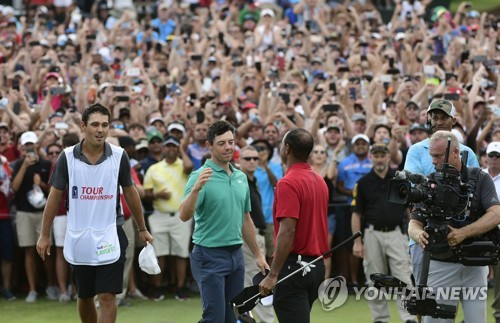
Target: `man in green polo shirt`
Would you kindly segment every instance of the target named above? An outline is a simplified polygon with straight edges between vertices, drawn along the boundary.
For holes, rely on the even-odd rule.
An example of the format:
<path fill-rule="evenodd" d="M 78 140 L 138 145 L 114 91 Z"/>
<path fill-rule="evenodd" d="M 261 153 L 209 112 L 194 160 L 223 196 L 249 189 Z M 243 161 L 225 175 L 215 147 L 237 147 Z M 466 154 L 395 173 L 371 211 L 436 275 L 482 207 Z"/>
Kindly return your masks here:
<path fill-rule="evenodd" d="M 245 174 L 230 164 L 234 153 L 234 127 L 226 121 L 216 121 L 209 127 L 207 135 L 207 144 L 212 157 L 199 169 L 191 174 L 186 185 L 183 200 L 180 207 L 180 220 L 187 221 L 194 216 L 195 226 L 193 237 L 194 248 L 190 256 L 192 272 L 200 290 L 202 299 L 203 314 L 201 322 L 235 322 L 234 310 L 229 302 L 243 289 L 244 275 L 244 260 L 241 246 L 244 239 L 254 255 L 258 266 L 264 274 L 269 267 L 259 249 L 255 239 L 254 225 L 249 214 L 251 209 L 248 183 Z"/>

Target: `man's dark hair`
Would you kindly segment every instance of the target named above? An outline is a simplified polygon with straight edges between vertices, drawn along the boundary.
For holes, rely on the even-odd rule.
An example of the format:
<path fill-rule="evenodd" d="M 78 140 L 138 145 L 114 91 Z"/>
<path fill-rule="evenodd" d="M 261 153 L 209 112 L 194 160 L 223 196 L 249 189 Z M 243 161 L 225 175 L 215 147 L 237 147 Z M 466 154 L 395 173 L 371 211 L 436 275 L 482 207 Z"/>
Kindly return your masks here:
<path fill-rule="evenodd" d="M 146 130 L 144 126 L 145 125 L 143 125 L 139 123 L 133 123 L 131 124 L 130 124 L 128 128 L 129 130 L 135 128 L 139 128 L 143 130 L 145 132 Z"/>
<path fill-rule="evenodd" d="M 285 137 L 284 144 L 288 144 L 294 157 L 302 162 L 307 162 L 314 145 L 314 140 L 311 134 L 306 130 L 302 128 L 295 128 L 287 133 Z"/>
<path fill-rule="evenodd" d="M 96 103 L 89 106 L 83 111 L 82 116 L 82 122 L 83 120 L 85 126 L 87 126 L 87 123 L 89 118 L 91 114 L 98 113 L 102 114 L 108 117 L 108 123 L 111 119 L 111 114 L 108 108 L 99 103 Z"/>
<path fill-rule="evenodd" d="M 78 135 L 75 133 L 68 133 L 62 136 L 62 145 L 64 148 L 73 146 L 79 143 L 80 140 Z"/>
<path fill-rule="evenodd" d="M 61 151 L 63 148 L 60 144 L 56 143 L 51 143 L 47 145 L 46 149 L 47 153 L 49 152 L 50 148 L 56 146 L 54 147 L 58 147 Z"/>
<path fill-rule="evenodd" d="M 223 134 L 227 132 L 227 131 L 231 131 L 234 135 L 235 131 L 235 128 L 229 122 L 222 120 L 218 120 L 210 125 L 207 132 L 207 139 L 210 144 L 213 144 L 215 137 Z"/>
<path fill-rule="evenodd" d="M 128 136 L 121 136 L 119 137 L 118 138 L 118 142 L 119 140 L 120 147 L 124 148 L 129 147 L 135 147 L 136 144 L 132 137 Z"/>

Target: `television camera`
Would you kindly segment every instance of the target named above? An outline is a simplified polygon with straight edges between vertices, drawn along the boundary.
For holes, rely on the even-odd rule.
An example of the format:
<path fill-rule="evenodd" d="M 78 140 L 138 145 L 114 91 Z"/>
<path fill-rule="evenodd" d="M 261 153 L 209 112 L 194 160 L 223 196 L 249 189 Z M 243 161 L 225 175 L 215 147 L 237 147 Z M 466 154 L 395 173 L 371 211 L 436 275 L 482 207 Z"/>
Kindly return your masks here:
<path fill-rule="evenodd" d="M 467 266 L 482 266 L 496 264 L 499 259 L 499 249 L 498 228 L 474 239 L 469 239 L 455 246 L 450 247 L 447 240 L 449 232 L 448 225 L 455 227 L 459 224 L 466 224 L 474 221 L 471 217 L 471 207 L 473 200 L 476 178 L 479 170 L 470 172 L 466 167 L 467 157 L 467 151 L 462 152 L 461 166 L 461 172 L 448 163 L 451 143 L 451 138 L 448 138 L 445 160 L 442 167 L 428 177 L 418 174 L 413 174 L 407 171 L 397 172 L 395 178 L 389 183 L 388 201 L 409 206 L 413 210 L 426 218 L 426 225 L 424 229 L 429 234 L 428 243 L 423 251 L 423 262 L 418 284 L 414 289 L 395 277 L 378 273 L 369 275 L 376 288 L 388 288 L 401 294 L 403 306 L 410 314 L 428 316 L 438 318 L 453 319 L 456 314 L 456 306 L 437 303 L 434 292 L 427 286 L 427 282 L 431 257 L 436 260 L 449 259 Z"/>

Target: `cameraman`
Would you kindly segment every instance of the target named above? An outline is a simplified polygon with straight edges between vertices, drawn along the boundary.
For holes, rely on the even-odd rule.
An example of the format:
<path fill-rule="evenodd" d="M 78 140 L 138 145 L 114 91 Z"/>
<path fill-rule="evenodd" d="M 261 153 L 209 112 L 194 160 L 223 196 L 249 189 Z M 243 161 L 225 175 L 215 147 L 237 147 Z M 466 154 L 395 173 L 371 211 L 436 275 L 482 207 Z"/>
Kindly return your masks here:
<path fill-rule="evenodd" d="M 434 133 L 440 130 L 451 131 L 456 122 L 456 110 L 451 101 L 440 99 L 432 101 L 427 110 L 428 125 L 430 125 L 430 130 Z M 428 138 L 411 146 L 407 154 L 404 170 L 422 175 L 427 176 L 434 171 L 434 167 L 431 156 L 429 154 L 430 139 Z M 422 251 L 414 241 L 410 240 L 409 248 L 412 261 L 414 279 L 418 285 L 422 258 Z M 468 151 L 468 156 L 467 167 L 480 167 L 477 158 L 472 150 L 467 146 L 460 144 L 460 151 Z"/>
<path fill-rule="evenodd" d="M 449 232 L 447 240 L 449 246 L 458 246 L 466 239 L 476 237 L 493 229 L 500 223 L 500 207 L 493 182 L 490 176 L 483 172 L 478 172 L 472 202 L 471 213 L 466 221 L 452 221 L 448 226 Z M 431 257 L 428 280 L 428 286 L 432 288 L 443 287 L 487 287 L 487 276 L 488 270 L 487 266 L 463 266 L 453 255 L 449 257 L 442 257 L 438 254 L 433 253 Z M 449 137 L 451 141 L 448 163 L 459 171 L 461 170 L 460 151 L 457 138 L 450 131 L 436 131 L 430 139 L 429 144 L 429 153 L 436 169 L 440 169 L 444 161 Z M 417 207 L 417 211 L 412 213 L 408 231 L 411 238 L 423 248 L 428 244 L 429 234 L 423 230 L 428 218 L 420 213 Z M 486 322 L 486 300 L 471 300 L 461 298 L 465 322 Z M 444 300 L 443 304 L 457 305 L 459 301 L 453 300 Z M 423 322 L 438 322 L 438 320 L 427 316 L 423 318 Z M 469 184 L 473 184 L 473 180 L 469 177 Z M 469 166 L 468 170 L 470 175 L 472 169 Z M 464 214 L 456 214 L 458 218 Z M 434 177 L 434 172 L 429 178 Z"/>

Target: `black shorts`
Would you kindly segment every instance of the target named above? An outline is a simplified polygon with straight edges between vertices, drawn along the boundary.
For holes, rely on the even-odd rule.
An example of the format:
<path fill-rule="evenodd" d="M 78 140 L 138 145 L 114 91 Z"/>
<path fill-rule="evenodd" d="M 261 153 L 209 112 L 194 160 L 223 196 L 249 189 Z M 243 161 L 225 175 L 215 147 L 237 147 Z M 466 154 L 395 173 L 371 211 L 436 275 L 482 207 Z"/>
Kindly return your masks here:
<path fill-rule="evenodd" d="M 78 295 L 81 299 L 94 297 L 97 294 L 105 293 L 118 294 L 122 292 L 123 284 L 123 278 L 124 266 L 126 258 L 125 255 L 128 244 L 127 238 L 123 230 L 122 226 L 117 226 L 117 232 L 121 249 L 120 258 L 115 262 L 111 264 L 98 266 L 78 265 L 71 265 Z"/>
<path fill-rule="evenodd" d="M 0 260 L 4 260 L 11 261 L 14 259 L 14 252 L 15 244 L 14 235 L 14 231 L 10 217 L 9 219 L 4 219 L 0 220 Z"/>

